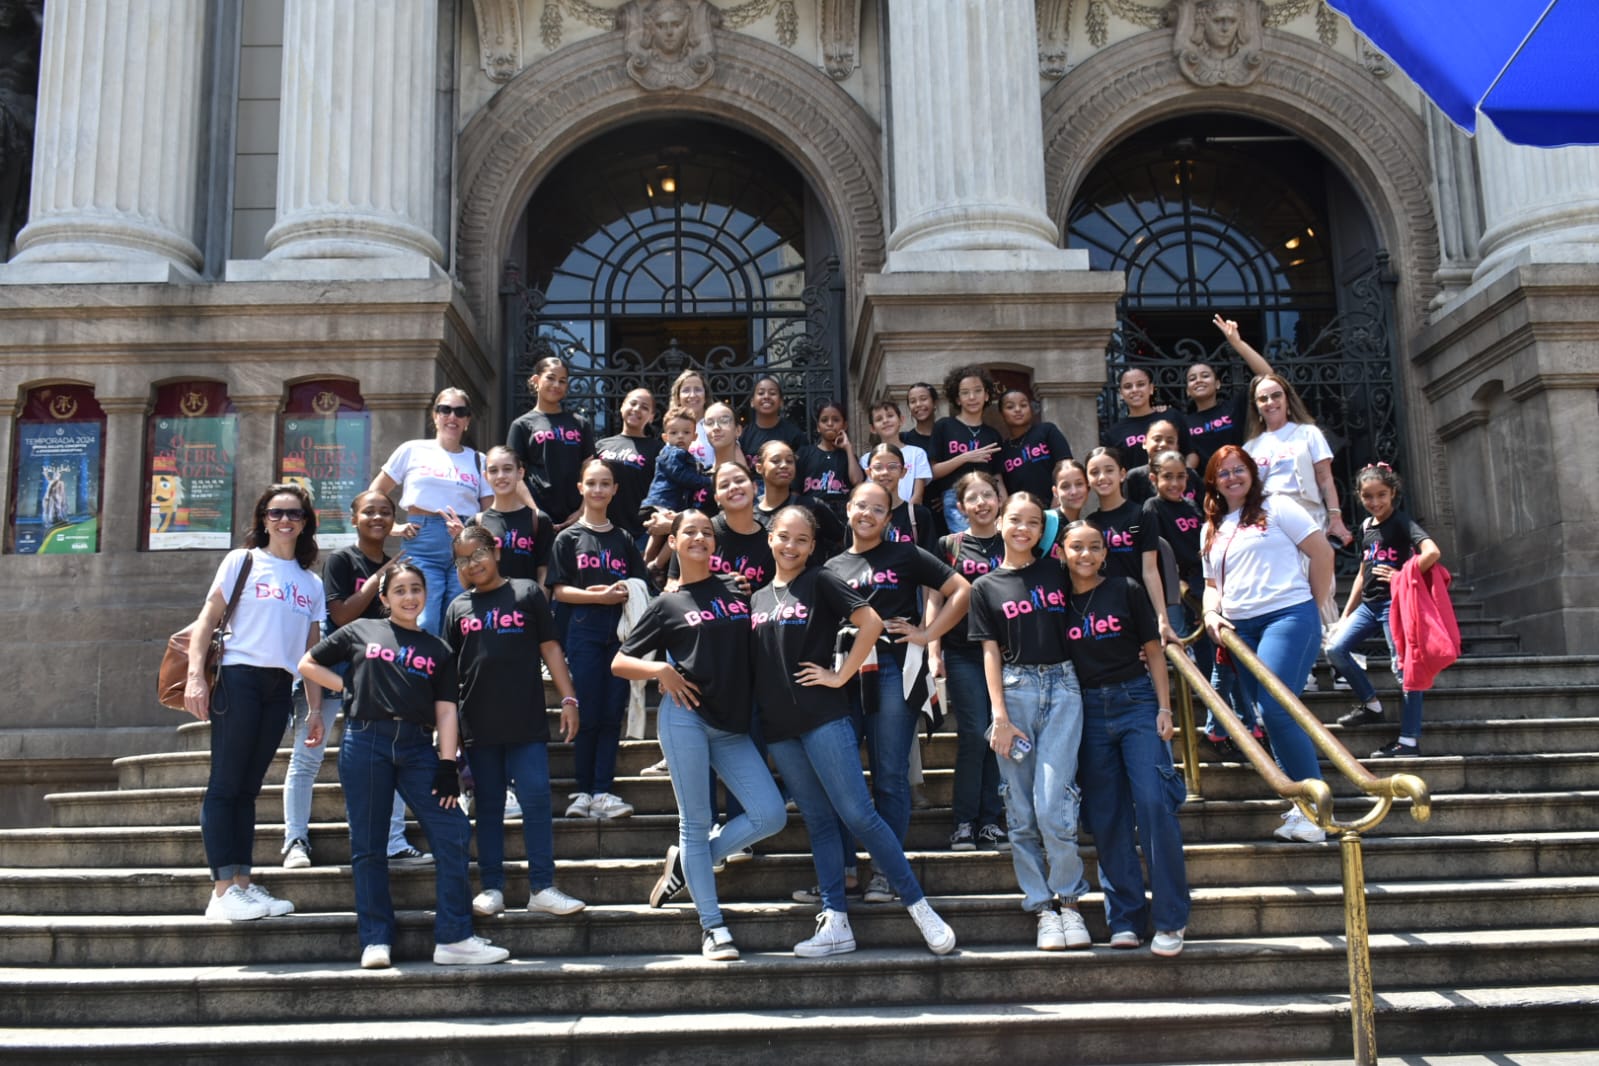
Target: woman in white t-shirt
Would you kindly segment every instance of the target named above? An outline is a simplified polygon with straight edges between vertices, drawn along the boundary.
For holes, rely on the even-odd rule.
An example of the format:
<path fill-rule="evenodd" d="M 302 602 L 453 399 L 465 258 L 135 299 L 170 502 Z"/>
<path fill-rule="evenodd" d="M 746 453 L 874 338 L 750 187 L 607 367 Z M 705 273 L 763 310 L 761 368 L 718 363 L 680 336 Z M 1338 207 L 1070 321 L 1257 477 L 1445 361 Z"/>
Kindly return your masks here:
<path fill-rule="evenodd" d="M 1225 445 L 1212 456 L 1205 473 L 1205 527 L 1201 543 L 1205 581 L 1204 622 L 1211 639 L 1219 644 L 1221 629 L 1233 629 L 1275 676 L 1293 684 L 1307 675 L 1319 651 L 1321 630 L 1317 603 L 1331 595 L 1334 552 L 1314 520 L 1291 497 L 1265 494 L 1258 468 L 1248 452 L 1235 445 Z M 1314 744 L 1290 715 L 1250 671 L 1239 668 L 1238 674 L 1247 703 L 1259 705 L 1277 763 L 1294 780 L 1321 777 Z M 1275 834 L 1279 839 L 1313 842 L 1325 839 L 1325 833 L 1295 807 L 1290 808 Z"/>
<path fill-rule="evenodd" d="M 251 880 L 257 797 L 292 712 L 292 690 L 300 657 L 317 639 L 319 622 L 326 610 L 322 580 L 310 569 L 316 558 L 316 517 L 311 498 L 302 486 L 276 483 L 255 502 L 253 526 L 242 547 L 227 554 L 213 579 L 191 640 L 184 708 L 199 720 L 211 722 L 210 773 L 201 811 L 202 838 L 215 887 L 205 912 L 207 918 L 238 921 L 291 914 L 294 904 L 274 897 Z M 209 687 L 204 670 L 205 651 L 232 597 L 246 559 L 250 567 L 231 618 L 216 689 Z M 321 744 L 324 733 L 319 686 L 307 685 L 308 721 L 306 744 Z"/>
<path fill-rule="evenodd" d="M 1353 536 L 1343 521 L 1337 488 L 1331 470 L 1333 452 L 1294 388 L 1280 375 L 1273 372 L 1254 376 L 1250 388 L 1252 404 L 1247 416 L 1244 448 L 1257 464 L 1266 494 L 1289 495 L 1315 519 L 1320 528 L 1348 546 Z"/>
<path fill-rule="evenodd" d="M 387 495 L 400 486 L 399 508 L 407 517 L 392 532 L 408 541 L 404 555 L 419 566 L 425 576 L 427 599 L 418 623 L 425 630 L 438 636 L 448 604 L 464 590 L 453 566 L 452 531 L 494 500 L 486 481 L 483 456 L 462 443 L 473 412 L 466 392 L 454 387 L 442 390 L 434 401 L 432 416 L 436 430 L 435 438 L 406 441 L 394 451 L 368 488 Z"/>

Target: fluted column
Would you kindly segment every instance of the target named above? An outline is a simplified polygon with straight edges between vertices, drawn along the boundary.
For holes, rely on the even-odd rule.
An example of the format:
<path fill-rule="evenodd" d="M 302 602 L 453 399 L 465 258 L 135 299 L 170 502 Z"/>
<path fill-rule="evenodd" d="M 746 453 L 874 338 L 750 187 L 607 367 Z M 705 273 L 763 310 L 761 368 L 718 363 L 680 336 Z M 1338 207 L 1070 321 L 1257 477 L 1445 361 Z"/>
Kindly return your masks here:
<path fill-rule="evenodd" d="M 1481 261 L 1473 277 L 1483 280 L 1513 262 L 1599 262 L 1599 147 L 1534 148 L 1508 143 L 1486 118 L 1479 123 L 1476 139 L 1486 225 L 1480 247 Z"/>
<path fill-rule="evenodd" d="M 1086 268 L 1086 257 L 1057 248 L 1059 233 L 1046 210 L 1040 93 L 1037 72 L 1036 21 L 1033 0 L 892 0 L 889 13 L 894 221 L 886 270 L 1043 269 Z"/>
<path fill-rule="evenodd" d="M 443 262 L 443 249 L 433 234 L 437 84 L 438 8 L 437 0 L 286 0 L 276 223 L 266 236 L 269 260 L 400 258 L 424 257 L 437 264 Z"/>
<path fill-rule="evenodd" d="M 191 274 L 203 261 L 195 240 L 201 135 L 205 0 L 53 0 L 45 6 L 30 219 L 17 238 L 19 253 L 5 270 L 11 281 L 147 281 Z"/>

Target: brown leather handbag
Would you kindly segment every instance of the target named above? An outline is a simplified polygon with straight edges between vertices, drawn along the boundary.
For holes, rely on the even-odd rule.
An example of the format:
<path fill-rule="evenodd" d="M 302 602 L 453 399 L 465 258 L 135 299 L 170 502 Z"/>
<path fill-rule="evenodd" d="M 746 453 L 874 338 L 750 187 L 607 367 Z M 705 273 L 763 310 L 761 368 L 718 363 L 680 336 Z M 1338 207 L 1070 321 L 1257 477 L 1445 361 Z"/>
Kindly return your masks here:
<path fill-rule="evenodd" d="M 158 699 L 161 705 L 174 710 L 187 711 L 184 700 L 189 662 L 189 650 L 194 632 L 198 624 L 196 620 L 170 636 L 158 671 Z M 247 553 L 221 620 L 212 633 L 205 657 L 204 672 L 209 690 L 213 690 L 217 682 L 230 622 L 253 564 L 253 556 Z"/>

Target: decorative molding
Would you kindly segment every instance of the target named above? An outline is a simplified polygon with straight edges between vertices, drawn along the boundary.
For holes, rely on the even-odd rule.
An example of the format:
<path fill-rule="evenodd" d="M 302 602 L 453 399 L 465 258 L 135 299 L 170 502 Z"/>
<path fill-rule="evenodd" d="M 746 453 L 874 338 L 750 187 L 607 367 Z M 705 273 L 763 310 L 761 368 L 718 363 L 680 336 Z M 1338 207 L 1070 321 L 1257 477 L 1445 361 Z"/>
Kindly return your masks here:
<path fill-rule="evenodd" d="M 1074 10 L 1074 0 L 1036 0 L 1036 8 L 1039 72 L 1041 77 L 1057 80 L 1066 75 L 1070 38 L 1070 31 Z"/>
<path fill-rule="evenodd" d="M 480 60 L 482 68 L 488 77 L 496 83 L 506 83 L 523 68 L 522 28 L 520 0 L 473 0 L 480 47 Z"/>
<path fill-rule="evenodd" d="M 1174 9 L 1186 1 L 1175 0 L 1171 3 L 1150 5 L 1130 0 L 1090 0 L 1086 15 L 1086 23 L 1091 45 L 1102 49 L 1109 41 L 1109 21 L 1112 13 L 1123 21 L 1149 29 L 1158 29 L 1171 25 L 1174 20 Z M 1318 39 L 1329 48 L 1337 44 L 1340 16 L 1322 0 L 1279 0 L 1275 3 L 1257 0 L 1261 7 L 1261 25 L 1266 28 L 1280 27 L 1315 10 Z M 1054 0 L 1038 0 L 1041 10 L 1047 4 L 1053 4 Z M 1040 42 L 1043 37 L 1041 21 Z"/>
<path fill-rule="evenodd" d="M 1176 16 L 1172 48 L 1178 67 L 1188 80 L 1201 87 L 1218 85 L 1245 86 L 1255 80 L 1264 65 L 1263 44 L 1263 0 L 1176 0 L 1174 9 Z"/>
<path fill-rule="evenodd" d="M 859 0 L 819 0 L 818 30 L 824 69 L 835 80 L 841 81 L 849 77 L 859 65 L 859 51 L 861 12 Z"/>
<path fill-rule="evenodd" d="M 457 229 L 457 269 L 477 338 L 485 351 L 498 351 L 501 331 L 498 290 L 500 274 L 512 234 L 534 190 L 566 154 L 602 130 L 655 117 L 699 116 L 735 126 L 767 141 L 794 162 L 824 206 L 837 241 L 844 281 L 851 293 L 858 292 L 862 276 L 882 269 L 885 247 L 881 131 L 869 114 L 819 69 L 779 47 L 743 34 L 713 30 L 717 60 L 713 76 L 695 92 L 646 91 L 627 75 L 617 32 L 576 43 L 524 70 L 468 121 L 458 140 L 459 210 Z"/>
<path fill-rule="evenodd" d="M 1382 52 L 1364 35 L 1356 34 L 1356 47 L 1358 59 L 1362 66 L 1376 78 L 1386 78 L 1392 74 L 1394 68 L 1389 58 Z"/>
<path fill-rule="evenodd" d="M 540 19 L 541 39 L 547 50 L 553 51 L 561 46 L 564 29 L 563 15 L 568 13 L 577 21 L 594 29 L 607 30 L 618 28 L 621 9 L 634 4 L 633 0 L 612 9 L 584 0 L 545 0 Z M 718 25 L 735 31 L 775 13 L 777 39 L 784 48 L 792 48 L 798 41 L 798 19 L 793 0 L 748 0 L 741 4 L 725 9 L 706 2 L 719 20 Z"/>
<path fill-rule="evenodd" d="M 716 56 L 713 31 L 723 24 L 722 12 L 706 0 L 630 0 L 616 11 L 616 28 L 622 31 L 627 73 L 646 90 L 672 89 L 693 90 L 704 84 L 714 73 Z"/>

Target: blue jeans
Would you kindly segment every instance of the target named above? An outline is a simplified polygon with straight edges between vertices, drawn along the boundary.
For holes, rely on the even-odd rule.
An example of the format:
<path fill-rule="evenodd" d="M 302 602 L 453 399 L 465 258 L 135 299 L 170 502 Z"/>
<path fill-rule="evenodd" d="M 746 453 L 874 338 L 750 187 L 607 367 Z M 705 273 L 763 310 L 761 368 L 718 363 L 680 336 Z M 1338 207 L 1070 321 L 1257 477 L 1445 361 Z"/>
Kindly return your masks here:
<path fill-rule="evenodd" d="M 574 765 L 577 791 L 592 794 L 610 792 L 614 785 L 615 766 L 629 697 L 629 682 L 612 674 L 612 663 L 621 645 L 615 633 L 621 610 L 616 606 L 572 605 L 565 634 L 565 651 L 579 708 L 580 727 L 574 742 Z"/>
<path fill-rule="evenodd" d="M 1368 675 L 1349 654 L 1380 627 L 1389 650 L 1392 670 L 1401 687 L 1402 693 L 1401 736 L 1418 740 L 1422 726 L 1423 693 L 1404 689 L 1402 672 L 1394 646 L 1389 617 L 1391 602 L 1385 600 L 1378 611 L 1362 601 L 1341 629 L 1338 638 L 1325 649 L 1330 664 L 1349 681 L 1356 696 L 1363 703 L 1375 698 L 1376 693 Z"/>
<path fill-rule="evenodd" d="M 439 765 L 429 730 L 413 723 L 350 721 L 340 744 L 339 770 L 349 819 L 358 931 L 362 946 L 395 943 L 396 922 L 390 891 L 386 844 L 392 799 L 397 789 L 425 831 L 435 861 L 436 899 L 434 933 L 436 944 L 455 943 L 472 935 L 468 874 L 470 826 L 460 808 L 443 808 L 432 793 L 433 777 Z"/>
<path fill-rule="evenodd" d="M 482 888 L 504 890 L 504 825 L 505 799 L 508 782 L 513 781 L 517 800 L 521 806 L 531 894 L 554 885 L 553 812 L 546 742 L 510 745 L 475 744 L 466 751 L 475 779 L 477 855 Z"/>
<path fill-rule="evenodd" d="M 437 516 L 411 515 L 405 520 L 418 530 L 414 538 L 403 541 L 403 553 L 422 570 L 426 584 L 426 600 L 418 621 L 419 628 L 440 636 L 447 606 L 464 591 L 453 563 L 453 547 L 445 520 Z"/>
<path fill-rule="evenodd" d="M 953 817 L 954 824 L 971 823 L 979 826 L 999 823 L 1002 806 L 999 797 L 999 771 L 996 757 L 983 735 L 989 724 L 991 711 L 980 646 L 952 646 L 944 647 L 943 653 L 949 709 L 955 720 L 958 738 L 954 770 Z"/>
<path fill-rule="evenodd" d="M 724 925 L 716 893 L 713 865 L 729 855 L 780 831 L 786 824 L 786 808 L 765 762 L 747 734 L 727 732 L 709 725 L 703 718 L 663 693 L 656 716 L 659 742 L 666 757 L 679 814 L 679 841 L 681 866 L 703 930 Z M 744 806 L 744 812 L 723 825 L 719 833 L 712 834 L 714 816 L 707 780 L 712 767 Z"/>
<path fill-rule="evenodd" d="M 998 760 L 1002 783 L 1000 791 L 1008 816 L 1013 863 L 1025 910 L 1036 913 L 1057 897 L 1070 904 L 1089 890 L 1077 844 L 1081 793 L 1076 782 L 1083 724 L 1082 699 L 1072 665 L 1005 665 L 1001 668 L 1006 712 L 1012 724 L 1030 740 L 1034 748 L 1019 762 L 1007 757 Z"/>
<path fill-rule="evenodd" d="M 1233 620 L 1239 637 L 1252 649 L 1268 670 L 1297 691 L 1307 676 L 1320 650 L 1321 621 L 1314 599 L 1249 619 Z M 1248 670 L 1238 667 L 1236 671 L 1246 704 L 1259 707 L 1278 765 L 1294 780 L 1321 779 L 1316 748 L 1306 733 Z"/>
<path fill-rule="evenodd" d="M 1123 683 L 1083 691 L 1084 723 L 1078 775 L 1083 792 L 1083 818 L 1098 847 L 1100 885 L 1105 895 L 1107 920 L 1112 933 L 1127 930 L 1143 935 L 1151 918 L 1139 848 L 1148 866 L 1156 931 L 1182 930 L 1188 923 L 1190 899 L 1177 811 L 1187 795 L 1183 777 L 1175 770 L 1168 744 L 1159 738 L 1155 725 L 1158 703 L 1148 676 Z"/>
<path fill-rule="evenodd" d="M 949 488 L 944 491 L 942 498 L 942 506 L 944 519 L 948 532 L 953 533 L 966 531 L 970 528 L 968 518 L 958 509 L 956 495 L 954 488 Z"/>
<path fill-rule="evenodd" d="M 880 647 L 876 680 L 879 693 L 877 713 L 866 716 L 865 729 L 873 795 L 878 811 L 900 841 L 904 841 L 910 824 L 911 804 L 908 763 L 920 714 L 907 705 L 902 689 L 902 665 L 897 653 L 883 653 Z"/>
<path fill-rule="evenodd" d="M 811 730 L 799 737 L 770 744 L 769 751 L 787 788 L 796 800 L 808 831 L 824 907 L 838 911 L 847 911 L 844 862 L 842 858 L 840 821 L 851 838 L 860 839 L 872 857 L 874 871 L 884 875 L 907 906 L 913 905 L 925 896 L 907 861 L 902 845 L 874 807 L 860 767 L 859 748 L 852 720 L 842 717 Z"/>
<path fill-rule="evenodd" d="M 201 810 L 202 839 L 214 882 L 251 874 L 256 818 L 255 803 L 292 711 L 291 693 L 293 675 L 282 669 L 240 665 L 223 666 L 210 702 L 211 748 L 210 772 Z"/>
<path fill-rule="evenodd" d="M 308 748 L 305 743 L 310 721 L 302 685 L 295 685 L 293 699 L 293 718 L 289 765 L 286 773 L 283 800 L 285 828 L 284 843 L 280 853 L 285 853 L 294 840 L 309 840 L 309 823 L 313 800 L 313 788 L 330 743 L 336 720 L 341 708 L 341 694 L 324 692 L 322 706 L 325 730 L 323 743 Z M 405 836 L 405 804 L 396 794 L 391 814 L 387 854 L 392 855 L 410 846 Z"/>

